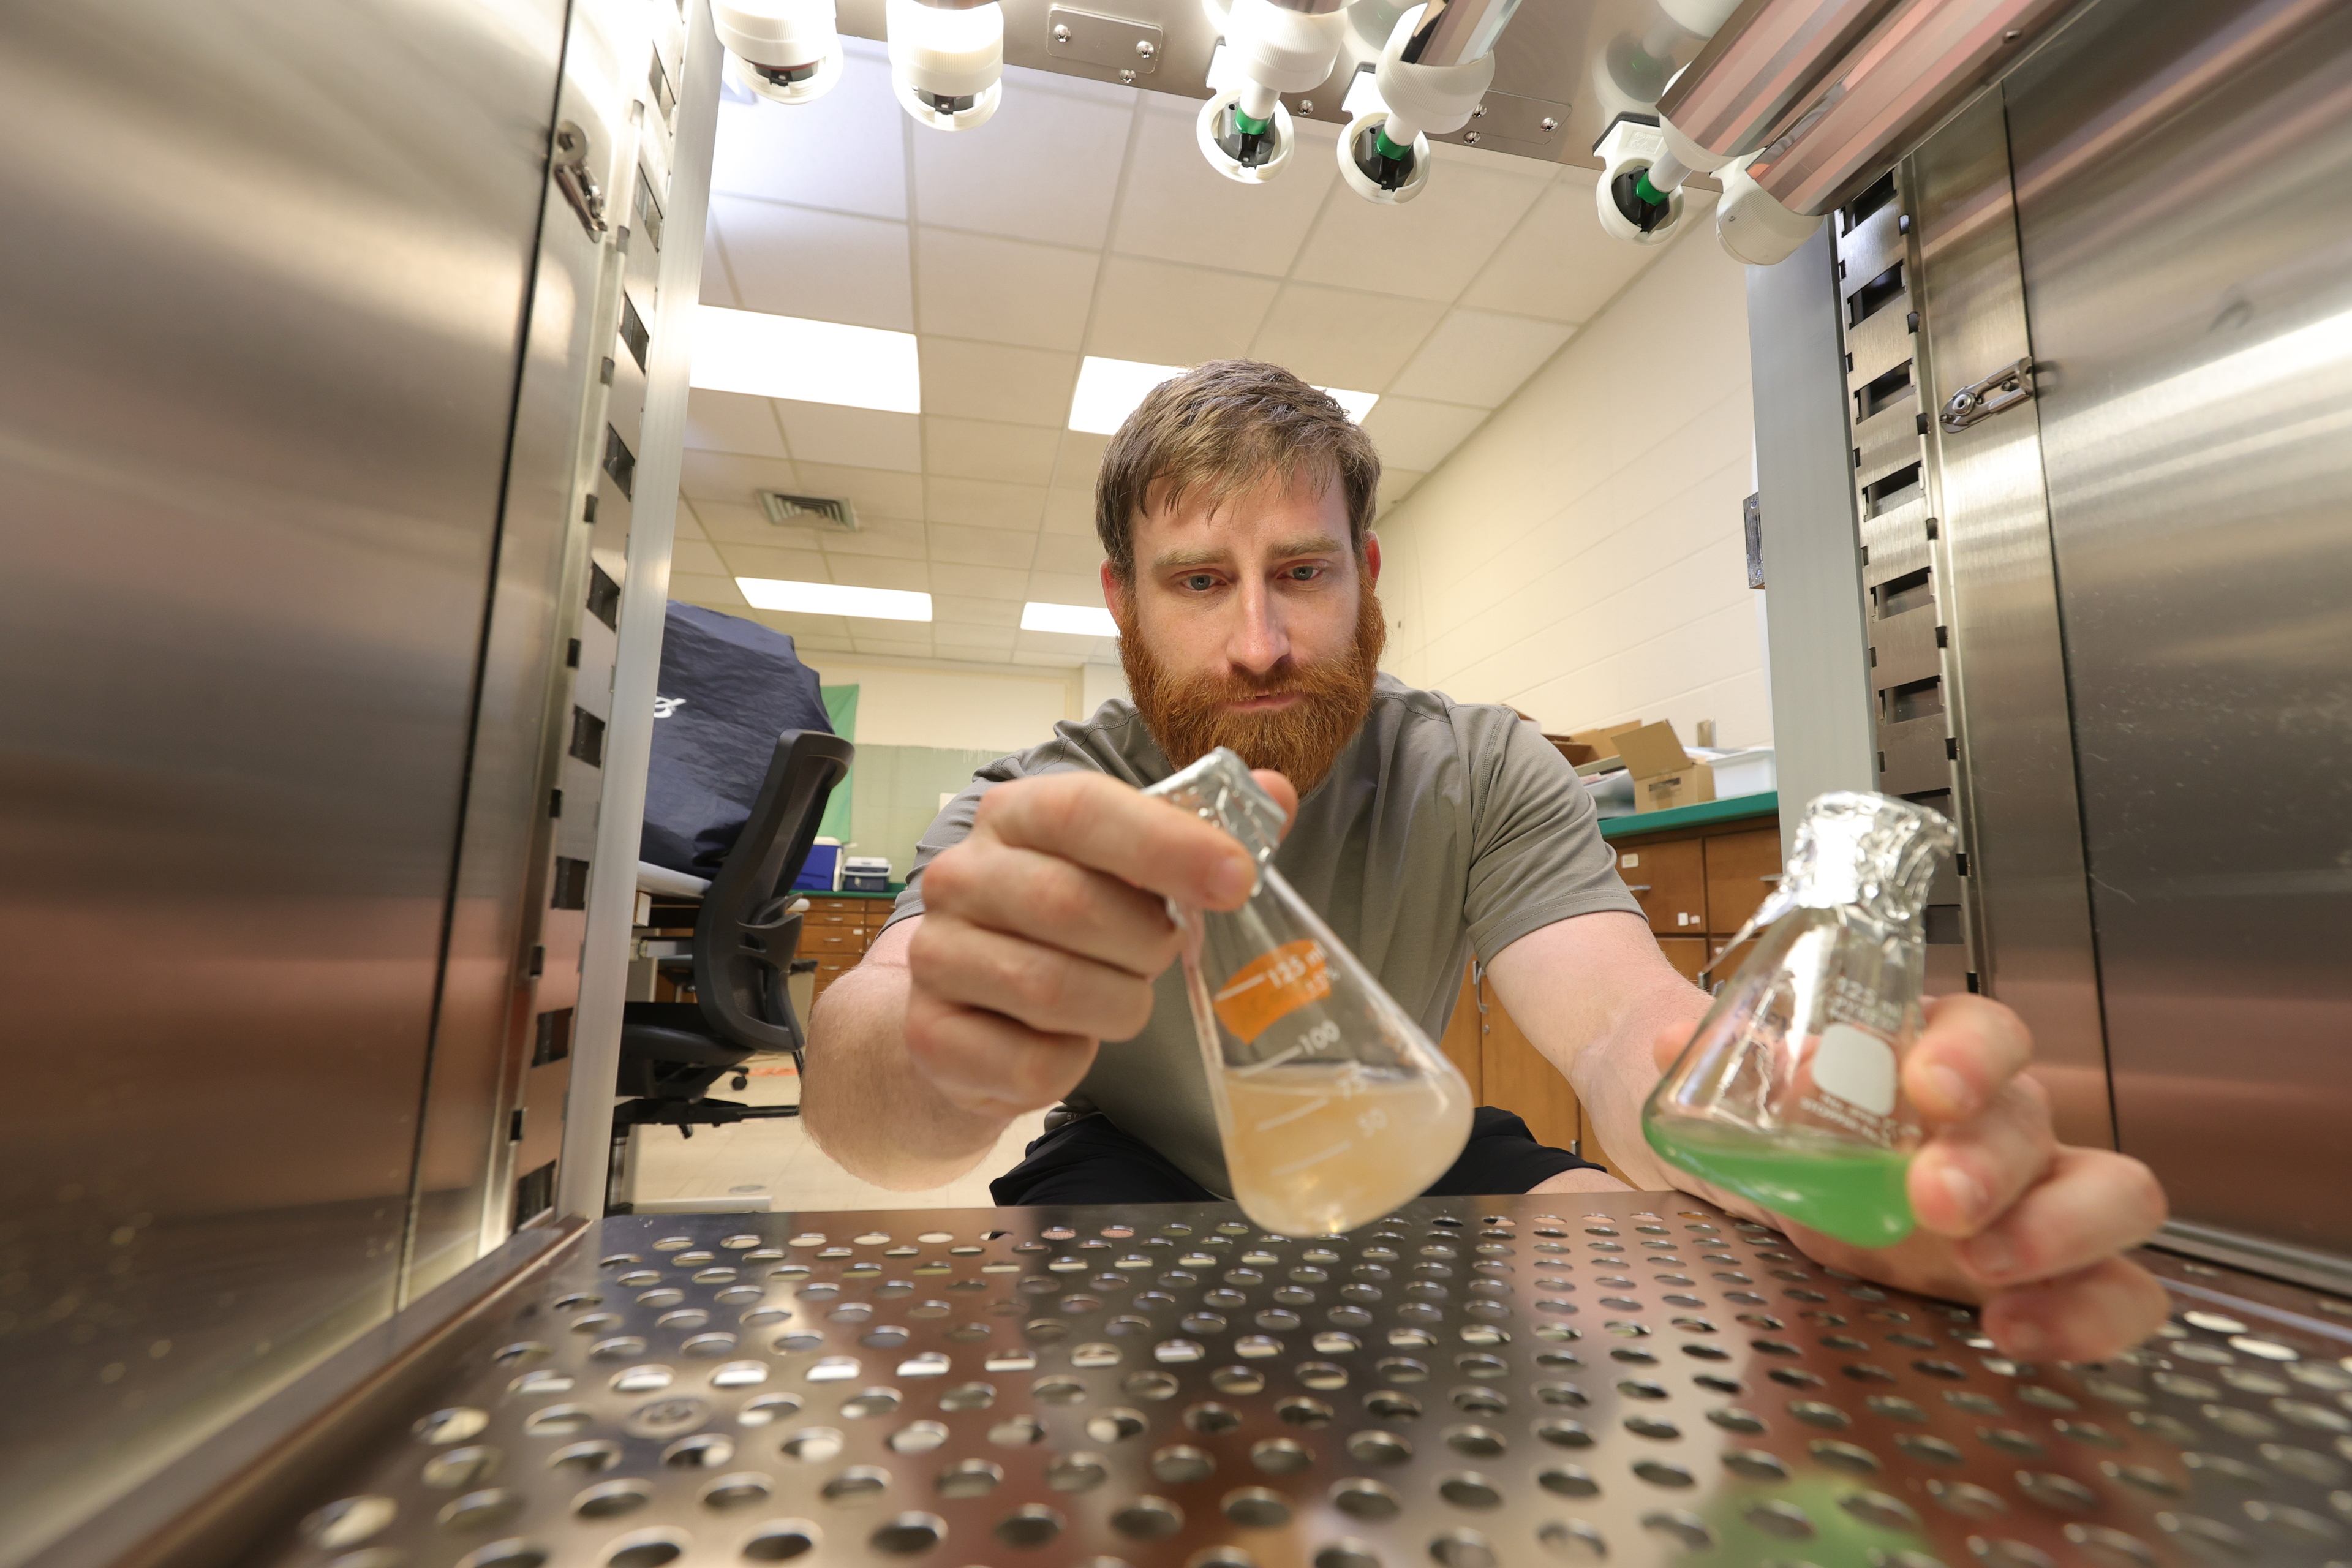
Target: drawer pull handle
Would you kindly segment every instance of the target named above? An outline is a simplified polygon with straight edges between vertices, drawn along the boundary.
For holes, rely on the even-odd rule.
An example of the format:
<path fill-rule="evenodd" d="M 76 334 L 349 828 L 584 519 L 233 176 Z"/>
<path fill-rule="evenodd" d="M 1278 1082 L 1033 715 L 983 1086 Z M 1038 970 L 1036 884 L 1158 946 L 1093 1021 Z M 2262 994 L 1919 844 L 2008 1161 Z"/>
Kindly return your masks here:
<path fill-rule="evenodd" d="M 1777 885 L 1784 880 L 1784 876 L 1780 874 L 1769 874 L 1759 877 L 1759 880 L 1763 883 Z"/>
<path fill-rule="evenodd" d="M 1628 884 L 1628 890 L 1636 893 L 1643 893 L 1654 890 L 1652 885 L 1646 884 Z"/>

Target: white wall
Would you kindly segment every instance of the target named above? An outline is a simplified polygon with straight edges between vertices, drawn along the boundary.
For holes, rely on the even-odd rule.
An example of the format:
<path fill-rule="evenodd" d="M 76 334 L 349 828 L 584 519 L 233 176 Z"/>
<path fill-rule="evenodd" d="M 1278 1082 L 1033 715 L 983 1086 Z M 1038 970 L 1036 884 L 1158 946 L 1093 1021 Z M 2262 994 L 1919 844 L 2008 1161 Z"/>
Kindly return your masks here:
<path fill-rule="evenodd" d="M 1081 691 L 1080 710 L 1083 715 L 1090 717 L 1104 702 L 1114 699 L 1128 700 L 1130 695 L 1122 666 L 1089 663 L 1080 668 Z"/>
<path fill-rule="evenodd" d="M 856 741 L 859 746 L 908 746 L 991 751 L 1003 755 L 1049 740 L 1055 723 L 1082 715 L 1079 669 L 961 669 L 929 661 L 919 666 L 852 658 L 833 653 L 813 653 L 809 659 L 825 685 L 857 684 L 860 689 Z"/>
<path fill-rule="evenodd" d="M 1716 719 L 1719 745 L 1768 743 L 1771 730 L 1757 594 L 1746 586 L 1741 502 L 1751 489 L 1751 409 L 1743 271 L 1719 250 L 1705 215 L 1693 214 L 1687 231 L 1378 524 L 1386 561 L 1381 588 L 1392 629 L 1385 665 L 1405 679 L 1465 700 L 1511 703 L 1557 731 L 1635 719 L 1671 719 L 1687 742 L 1696 720 Z"/>

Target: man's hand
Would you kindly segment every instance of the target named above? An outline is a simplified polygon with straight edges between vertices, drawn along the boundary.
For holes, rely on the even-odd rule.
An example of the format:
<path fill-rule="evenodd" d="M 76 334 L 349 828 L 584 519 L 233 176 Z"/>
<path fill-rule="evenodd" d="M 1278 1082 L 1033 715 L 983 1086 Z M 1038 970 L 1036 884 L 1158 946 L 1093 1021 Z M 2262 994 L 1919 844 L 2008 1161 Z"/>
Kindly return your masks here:
<path fill-rule="evenodd" d="M 1908 1193 L 1918 1228 L 1891 1248 L 1864 1249 L 1770 1215 L 1816 1261 L 1906 1289 L 1981 1304 L 1984 1331 L 2004 1352 L 2021 1360 L 2086 1361 L 2111 1355 L 2152 1335 L 2168 1316 L 2166 1292 L 2151 1275 L 2119 1254 L 2147 1240 L 2167 1217 L 2165 1194 L 2147 1165 L 2117 1152 L 2061 1145 L 2054 1137 L 2045 1091 L 2023 1071 L 2032 1052 L 2031 1036 L 2014 1012 L 1985 997 L 1955 994 L 1928 1002 L 1925 1033 L 1905 1060 L 1902 1087 L 1931 1131 L 1908 1170 Z M 1654 1047 L 1660 1070 L 1669 1068 L 1688 1040 L 1687 1030 L 1661 1034 Z"/>
<path fill-rule="evenodd" d="M 910 982 L 903 1035 L 910 1059 L 945 1100 L 970 1115 L 1004 1120 L 1056 1102 L 1082 1080 L 1102 1039 L 1123 1039 L 1139 1031 L 1150 1017 L 1154 979 L 1179 955 L 1181 938 L 1163 900 L 1223 910 L 1239 907 L 1255 886 L 1256 868 L 1249 854 L 1223 829 L 1103 774 L 1068 771 L 1001 784 L 982 795 L 971 833 L 928 864 L 921 884 L 925 908 L 908 952 Z M 1280 774 L 1261 771 L 1255 775 L 1289 815 L 1296 811 L 1297 794 Z"/>

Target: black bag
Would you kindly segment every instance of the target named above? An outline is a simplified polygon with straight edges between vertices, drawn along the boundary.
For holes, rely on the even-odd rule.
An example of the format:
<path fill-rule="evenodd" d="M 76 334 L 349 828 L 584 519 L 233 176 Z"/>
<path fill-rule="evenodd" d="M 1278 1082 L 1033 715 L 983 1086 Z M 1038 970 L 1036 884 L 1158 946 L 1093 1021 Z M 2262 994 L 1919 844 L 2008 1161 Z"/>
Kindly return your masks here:
<path fill-rule="evenodd" d="M 667 606 L 640 854 L 643 860 L 698 877 L 712 878 L 742 829 L 782 733 L 792 729 L 833 732 L 821 696 L 818 674 L 799 661 L 792 637 L 749 621 L 698 606 L 671 601 Z"/>

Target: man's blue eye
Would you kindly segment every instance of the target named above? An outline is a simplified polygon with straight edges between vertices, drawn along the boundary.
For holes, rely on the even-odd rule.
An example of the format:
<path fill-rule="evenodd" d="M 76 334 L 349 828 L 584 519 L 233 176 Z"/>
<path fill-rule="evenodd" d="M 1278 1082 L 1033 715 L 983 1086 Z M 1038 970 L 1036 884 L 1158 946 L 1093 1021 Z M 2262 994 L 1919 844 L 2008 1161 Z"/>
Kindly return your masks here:
<path fill-rule="evenodd" d="M 1213 585 L 1213 578 L 1206 574 L 1193 574 L 1184 579 L 1185 584 L 1189 587 L 1203 591 Z"/>

